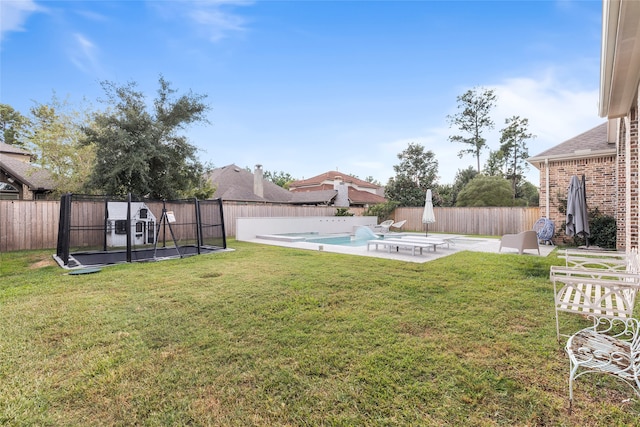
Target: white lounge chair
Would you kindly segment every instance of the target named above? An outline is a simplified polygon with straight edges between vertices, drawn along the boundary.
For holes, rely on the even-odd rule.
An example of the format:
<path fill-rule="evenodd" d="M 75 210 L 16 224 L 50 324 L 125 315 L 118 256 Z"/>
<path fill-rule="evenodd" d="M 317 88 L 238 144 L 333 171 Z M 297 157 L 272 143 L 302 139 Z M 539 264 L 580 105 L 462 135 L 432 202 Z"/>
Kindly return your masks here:
<path fill-rule="evenodd" d="M 403 221 L 395 222 L 390 226 L 392 228 L 401 229 L 404 225 L 406 222 L 406 220 L 401 220 Z"/>
<path fill-rule="evenodd" d="M 373 226 L 373 231 L 379 233 L 388 233 L 391 226 L 394 222 L 394 220 L 387 220 L 375 226 Z"/>

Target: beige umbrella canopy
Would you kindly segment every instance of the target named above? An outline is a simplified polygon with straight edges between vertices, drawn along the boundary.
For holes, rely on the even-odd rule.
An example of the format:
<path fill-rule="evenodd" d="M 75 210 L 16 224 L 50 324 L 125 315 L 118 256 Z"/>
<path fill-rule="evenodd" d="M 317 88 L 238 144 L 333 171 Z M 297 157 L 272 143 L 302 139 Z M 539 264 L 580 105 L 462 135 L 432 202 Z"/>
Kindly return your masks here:
<path fill-rule="evenodd" d="M 424 210 L 422 218 L 422 223 L 426 225 L 426 232 L 425 236 L 428 236 L 428 225 L 436 222 L 434 213 L 433 209 L 432 194 L 431 189 L 428 189 L 426 193 L 425 204 Z"/>

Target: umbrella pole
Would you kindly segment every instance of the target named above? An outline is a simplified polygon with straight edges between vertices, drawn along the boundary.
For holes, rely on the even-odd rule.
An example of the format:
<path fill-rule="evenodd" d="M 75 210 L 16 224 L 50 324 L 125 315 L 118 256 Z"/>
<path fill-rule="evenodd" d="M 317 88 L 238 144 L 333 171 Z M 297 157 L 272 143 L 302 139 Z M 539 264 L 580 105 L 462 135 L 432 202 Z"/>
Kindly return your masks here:
<path fill-rule="evenodd" d="M 426 223 L 426 230 L 425 237 L 428 237 L 428 223 Z"/>

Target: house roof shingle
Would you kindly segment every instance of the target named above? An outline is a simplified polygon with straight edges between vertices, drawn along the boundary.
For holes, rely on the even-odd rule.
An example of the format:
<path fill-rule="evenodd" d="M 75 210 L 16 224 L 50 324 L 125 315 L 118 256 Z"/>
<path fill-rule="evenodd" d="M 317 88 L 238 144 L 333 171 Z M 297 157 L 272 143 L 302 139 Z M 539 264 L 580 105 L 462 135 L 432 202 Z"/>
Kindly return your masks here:
<path fill-rule="evenodd" d="M 556 159 L 588 157 L 592 157 L 598 155 L 615 154 L 615 144 L 607 143 L 607 124 L 606 122 L 555 146 L 535 156 L 529 158 L 526 160 L 533 164 L 539 163 L 547 159 Z"/>
<path fill-rule="evenodd" d="M 337 171 L 329 171 L 324 173 L 307 179 L 294 181 L 289 184 L 291 188 L 308 186 L 319 185 L 325 181 L 333 181 L 337 177 L 341 177 L 345 183 L 351 183 L 360 187 L 377 189 L 379 186 L 344 173 Z"/>
<path fill-rule="evenodd" d="M 348 197 L 351 205 L 370 205 L 384 203 L 387 201 L 384 197 L 365 190 L 361 190 L 361 188 L 379 190 L 380 186 L 371 183 L 338 171 L 330 171 L 307 179 L 294 181 L 289 184 L 291 191 L 295 194 L 313 193 L 323 191 L 327 191 L 333 188 L 333 183 L 338 176 L 345 184 L 352 184 L 348 186 Z"/>
<path fill-rule="evenodd" d="M 31 154 L 25 150 L 18 147 L 17 146 L 4 143 L 0 142 L 0 153 L 15 154 L 19 154 L 27 156 L 30 156 Z"/>
<path fill-rule="evenodd" d="M 49 172 L 33 165 L 7 156 L 0 156 L 0 167 L 5 170 L 11 175 L 24 183 L 32 190 L 38 190 L 40 189 L 49 191 L 54 189 L 55 185 Z"/>
<path fill-rule="evenodd" d="M 243 201 L 300 204 L 329 204 L 338 193 L 334 190 L 300 193 L 293 193 L 267 180 L 263 180 L 263 198 L 254 193 L 254 174 L 234 164 L 215 169 L 209 173 L 209 178 L 212 184 L 216 186 L 216 191 L 212 197 L 230 201 Z"/>

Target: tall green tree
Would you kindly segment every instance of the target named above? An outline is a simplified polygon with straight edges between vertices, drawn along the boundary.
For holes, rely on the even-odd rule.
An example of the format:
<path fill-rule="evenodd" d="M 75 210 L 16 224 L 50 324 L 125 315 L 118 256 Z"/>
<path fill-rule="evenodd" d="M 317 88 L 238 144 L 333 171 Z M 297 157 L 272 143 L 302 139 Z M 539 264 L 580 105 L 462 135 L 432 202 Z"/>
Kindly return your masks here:
<path fill-rule="evenodd" d="M 438 163 L 432 150 L 426 151 L 422 145 L 410 143 L 407 148 L 397 156 L 401 161 L 399 165 L 394 165 L 395 177 L 391 178 L 385 188 L 385 195 L 387 199 L 398 202 L 400 206 L 420 206 L 424 205 L 425 195 L 427 189 L 437 187 L 437 181 Z"/>
<path fill-rule="evenodd" d="M 529 207 L 539 206 L 539 192 L 537 187 L 531 183 L 525 180 L 522 180 L 518 188 L 518 192 L 517 196 L 516 201 L 521 201 L 521 204 L 525 206 L 531 206 Z"/>
<path fill-rule="evenodd" d="M 505 153 L 500 149 L 496 150 L 490 150 L 488 158 L 484 165 L 483 172 L 485 175 L 492 176 L 499 176 L 504 177 L 506 168 L 505 167 Z"/>
<path fill-rule="evenodd" d="M 11 106 L 7 104 L 0 103 L 0 142 L 25 148 L 25 139 L 29 131 L 30 125 L 29 119 Z"/>
<path fill-rule="evenodd" d="M 30 110 L 31 115 L 28 148 L 35 156 L 35 162 L 41 166 L 50 173 L 55 184 L 55 193 L 59 194 L 69 192 L 75 193 L 82 192 L 92 172 L 92 168 L 95 158 L 95 145 L 83 143 L 83 134 L 81 130 L 83 126 L 90 126 L 88 109 L 80 110 L 73 109 L 66 100 L 59 100 L 54 93 L 50 103 L 37 103 Z"/>
<path fill-rule="evenodd" d="M 500 146 L 500 150 L 503 154 L 506 169 L 505 176 L 511 183 L 513 198 L 517 198 L 517 190 L 525 172 L 529 166 L 525 159 L 529 156 L 526 141 L 536 137 L 528 131 L 528 119 L 517 116 L 513 116 L 505 120 L 506 127 L 501 130 Z"/>
<path fill-rule="evenodd" d="M 496 103 L 496 96 L 494 90 L 482 88 L 474 88 L 457 97 L 457 107 L 458 111 L 456 114 L 446 116 L 449 122 L 451 127 L 455 127 L 461 134 L 451 136 L 447 139 L 451 142 L 466 144 L 469 148 L 462 149 L 458 155 L 461 159 L 465 154 L 470 154 L 476 157 L 478 174 L 480 171 L 480 161 L 481 153 L 487 147 L 486 139 L 482 136 L 484 131 L 489 130 L 494 128 L 494 123 L 490 115 L 491 111 Z"/>
<path fill-rule="evenodd" d="M 372 176 L 368 176 L 363 180 L 365 181 L 372 184 L 379 186 L 383 186 L 382 185 L 379 180 L 376 179 Z"/>
<path fill-rule="evenodd" d="M 458 196 L 459 194 L 466 185 L 477 176 L 479 175 L 477 171 L 470 165 L 467 169 L 459 169 L 455 176 L 451 197 L 452 197 L 451 206 L 455 206 L 457 202 Z"/>
<path fill-rule="evenodd" d="M 456 206 L 465 207 L 510 206 L 513 206 L 514 201 L 511 192 L 509 181 L 502 177 L 478 175 L 466 185 L 459 194 Z"/>
<path fill-rule="evenodd" d="M 435 192 L 438 197 L 433 199 L 432 200 L 434 206 L 450 207 L 455 206 L 453 191 L 453 184 L 440 184 L 436 187 Z"/>
<path fill-rule="evenodd" d="M 278 172 L 274 171 L 265 171 L 263 175 L 265 179 L 283 188 L 288 189 L 289 183 L 295 180 L 290 174 L 282 171 Z"/>
<path fill-rule="evenodd" d="M 210 197 L 213 190 L 204 177 L 205 167 L 198 161 L 196 148 L 180 133 L 190 125 L 197 123 L 207 123 L 206 114 L 209 108 L 203 101 L 207 97 L 189 92 L 178 97 L 175 90 L 161 75 L 157 95 L 150 108 L 143 93 L 136 89 L 136 84 L 132 82 L 121 86 L 107 80 L 101 83 L 107 97 L 108 110 L 94 115 L 94 126 L 84 127 L 85 143 L 96 145 L 96 161 L 90 183 L 93 190 L 115 195 L 124 195 L 128 193 L 160 199 L 175 199 L 197 194 Z"/>

